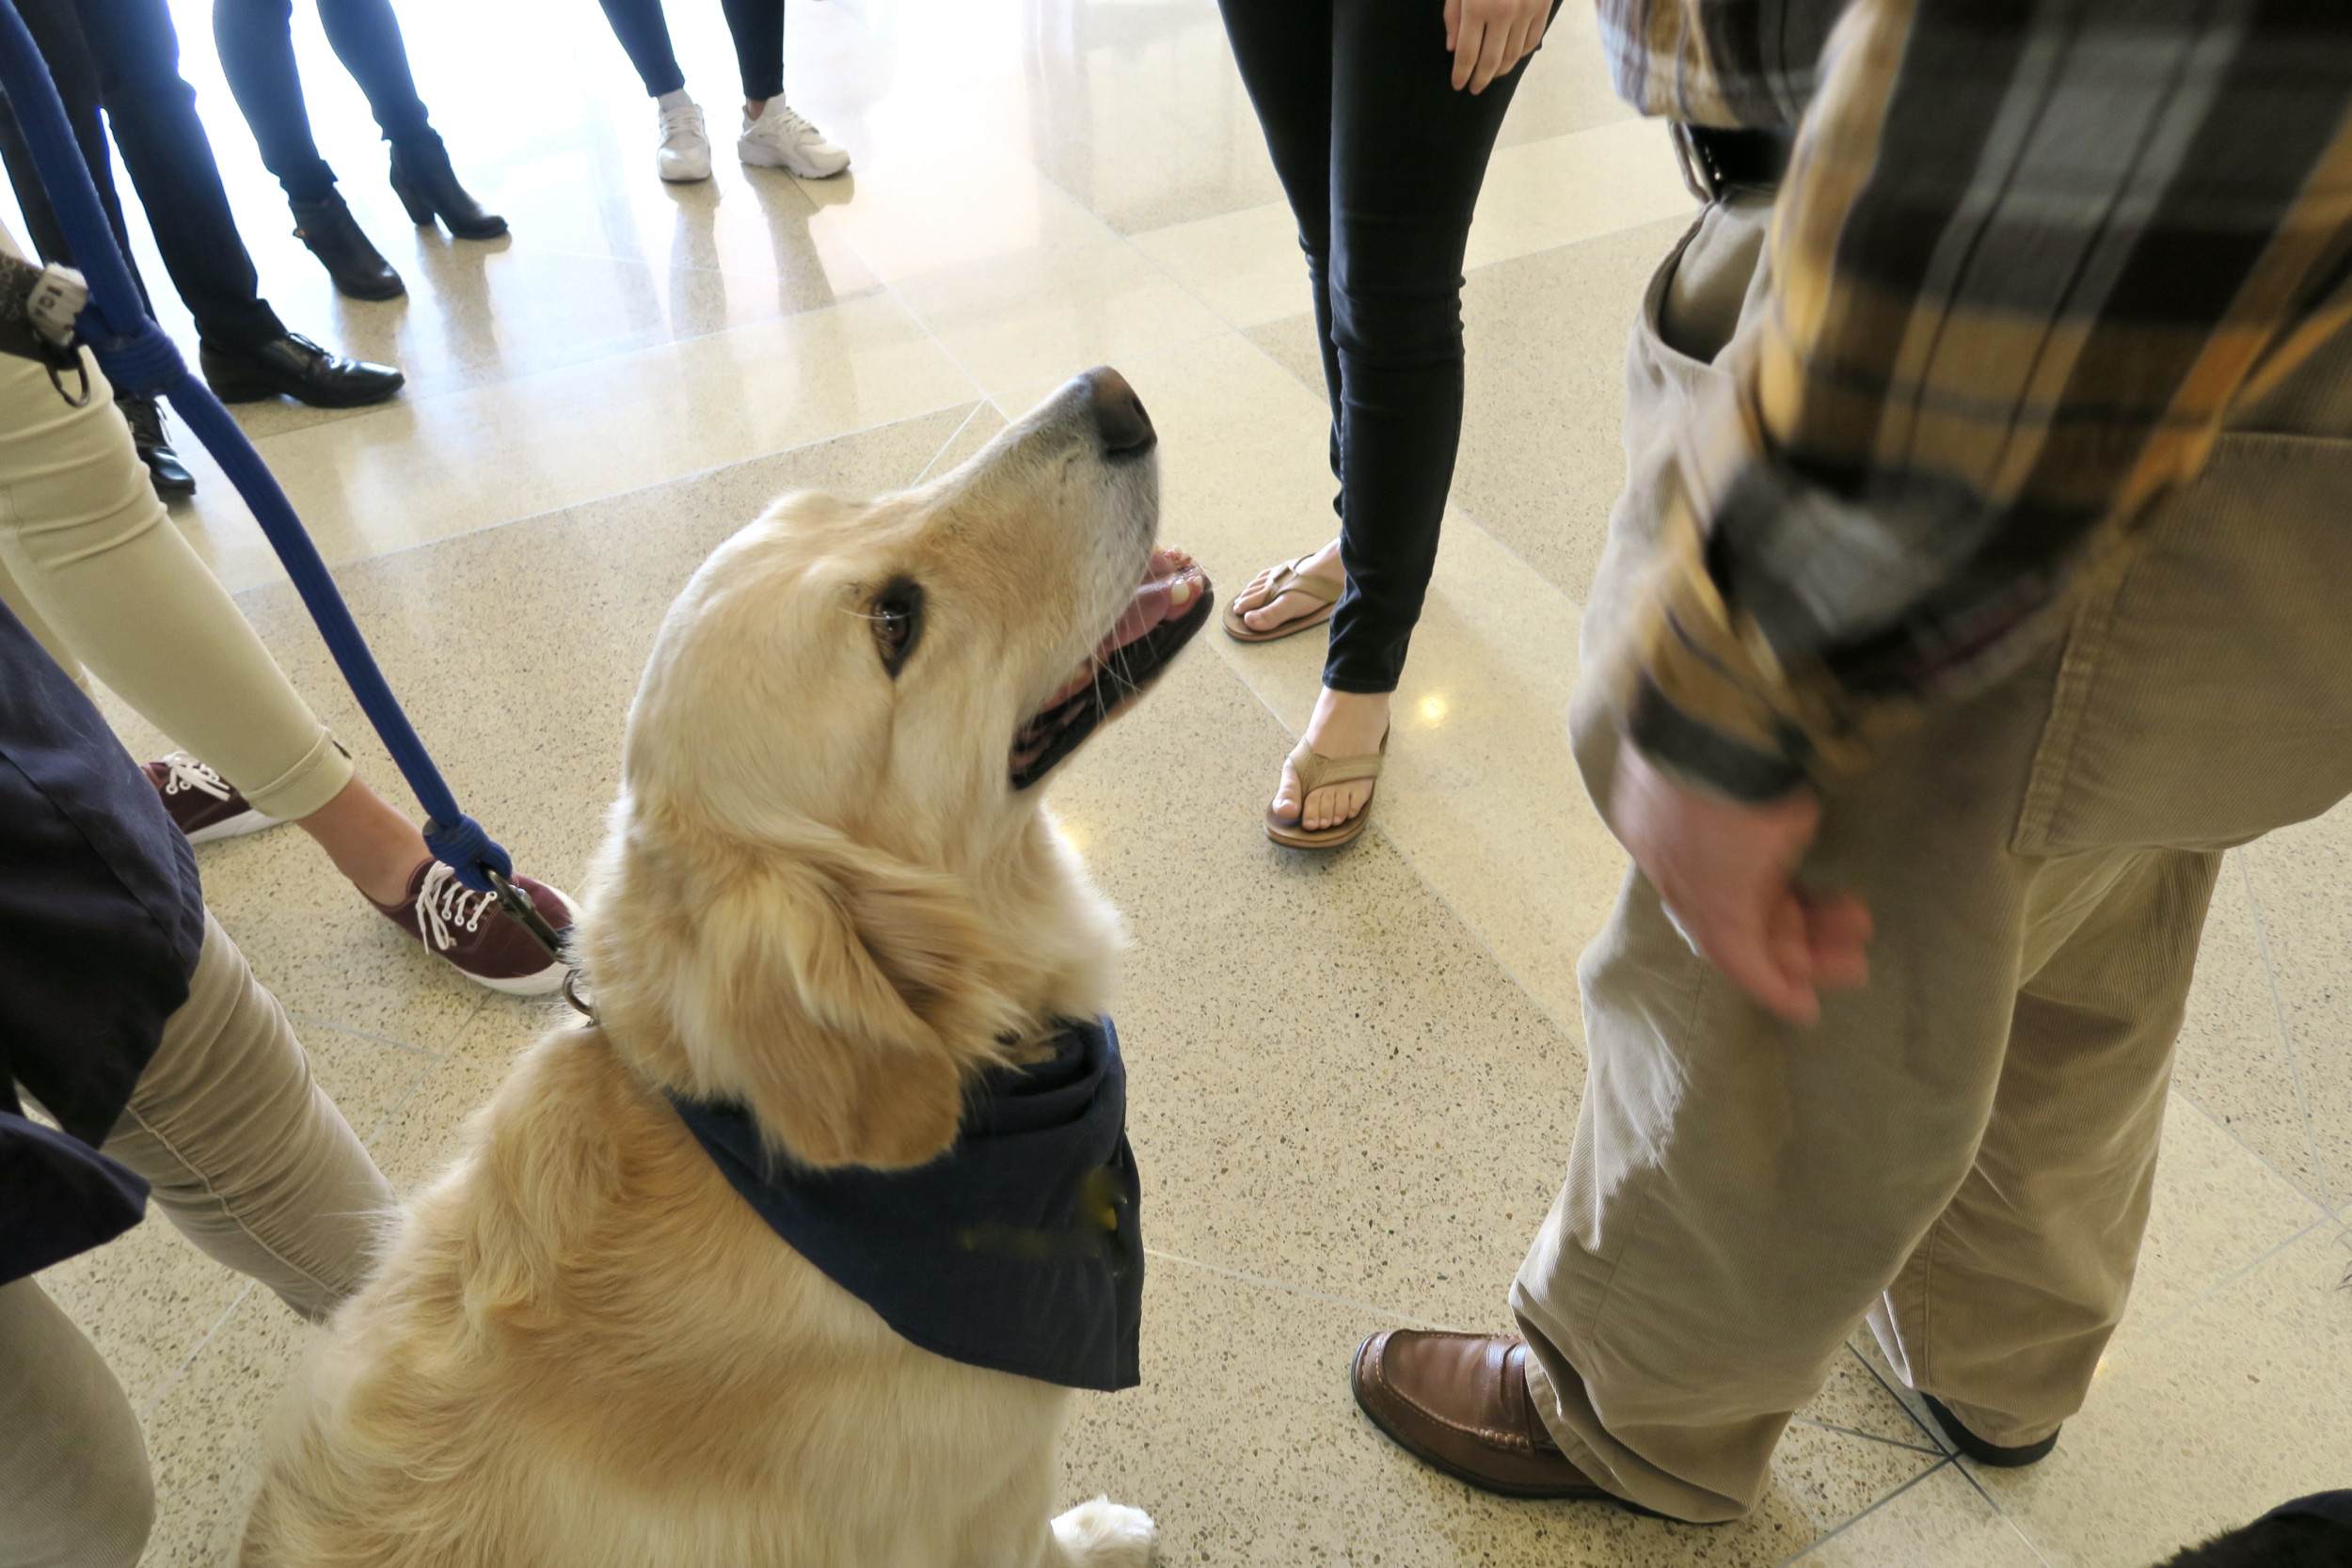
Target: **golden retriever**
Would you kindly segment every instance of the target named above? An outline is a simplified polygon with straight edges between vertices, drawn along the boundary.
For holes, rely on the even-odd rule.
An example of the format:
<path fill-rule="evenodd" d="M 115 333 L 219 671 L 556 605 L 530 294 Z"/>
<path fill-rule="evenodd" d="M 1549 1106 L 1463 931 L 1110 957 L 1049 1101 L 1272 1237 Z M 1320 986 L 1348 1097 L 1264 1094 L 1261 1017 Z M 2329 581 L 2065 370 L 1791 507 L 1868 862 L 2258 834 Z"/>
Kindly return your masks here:
<path fill-rule="evenodd" d="M 1066 1389 L 919 1350 L 767 1227 L 684 1127 L 665 1094 L 742 1105 L 770 1147 L 807 1168 L 921 1166 L 953 1145 L 976 1073 L 1036 1057 L 1057 1021 L 1098 1016 L 1110 988 L 1120 926 L 1041 806 L 1039 781 L 1152 679 L 1204 620 L 1213 594 L 1189 560 L 1159 549 L 1152 427 L 1122 378 L 1102 369 L 1070 382 L 949 476 L 881 500 L 791 496 L 717 549 L 670 609 L 628 719 L 622 781 L 578 935 L 596 1021 L 556 1029 L 531 1047 L 469 1129 L 463 1157 L 410 1207 L 370 1285 L 341 1310 L 288 1396 L 243 1543 L 244 1568 L 765 1568 L 769 1565 L 1144 1564 L 1156 1538 L 1148 1516 L 1099 1498 L 1049 1520 Z"/>

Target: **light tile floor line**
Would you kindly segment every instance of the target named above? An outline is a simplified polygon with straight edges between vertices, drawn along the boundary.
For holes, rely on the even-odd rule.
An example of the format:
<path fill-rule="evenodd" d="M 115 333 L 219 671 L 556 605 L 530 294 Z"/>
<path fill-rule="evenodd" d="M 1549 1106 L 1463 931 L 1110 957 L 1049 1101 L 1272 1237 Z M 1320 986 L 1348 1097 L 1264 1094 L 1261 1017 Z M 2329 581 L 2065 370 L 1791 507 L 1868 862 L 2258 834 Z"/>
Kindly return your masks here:
<path fill-rule="evenodd" d="M 2153 1338 L 2156 1334 L 2292 1247 L 2315 1234 L 2332 1230 L 2342 1235 L 2352 1236 L 2352 1227 L 2345 1216 L 2328 1211 L 2276 1244 L 2219 1278 L 2203 1291 L 2146 1325 L 2137 1328 L 2128 1344 Z M 2352 1254 L 2347 1254 L 2347 1262 L 2352 1262 Z"/>
<path fill-rule="evenodd" d="M 747 464 L 760 462 L 940 414 L 967 401 L 961 399 L 868 424 L 711 464 L 658 479 L 445 534 L 400 543 L 390 547 L 329 562 L 329 573 L 391 558 L 580 508 L 591 507 L 624 497 L 711 475 Z M 282 575 L 230 589 L 232 596 L 254 589 L 285 586 L 287 579 Z M 971 402 L 976 406 L 993 402 L 988 395 L 976 389 Z"/>
<path fill-rule="evenodd" d="M 1396 1309 L 1341 1297 L 1260 1275 L 1147 1247 L 1145 1256 L 1268 1289 L 1391 1319 L 1411 1328 L 1438 1331 L 1445 1326 Z"/>
<path fill-rule="evenodd" d="M 953 433 L 944 441 L 912 483 L 918 485 L 926 482 L 946 453 L 950 451 L 969 428 L 982 407 L 994 407 L 990 400 L 983 398 L 976 402 Z"/>
<path fill-rule="evenodd" d="M 2237 1130 L 2185 1091 L 2174 1088 L 2168 1091 L 2217 1129 L 2301 1198 L 2314 1207 L 2324 1215 L 2332 1215 L 2336 1211 L 2324 1194 L 2316 1196 L 2285 1174 L 2274 1163 L 2246 1141 Z"/>
<path fill-rule="evenodd" d="M 1872 1362 L 1848 1345 L 1847 1354 L 1854 1358 L 1906 1416 L 1930 1440 L 1972 1490 L 2026 1547 L 2036 1560 L 2047 1564 L 2048 1559 L 2010 1513 L 1960 1458 L 1955 1449 L 1930 1426 L 1903 1395 L 1915 1392 L 1889 1381 Z M 1890 1497 L 1864 1513 L 1872 1512 Z"/>
<path fill-rule="evenodd" d="M 1921 1472 L 1805 1545 L 1783 1562 L 1782 1568 L 1801 1568 L 1804 1561 L 1830 1542 L 1883 1510 L 1888 1509 L 1905 1495 L 1949 1467 L 1966 1478 L 1966 1467 L 1947 1455 L 1941 1463 Z M 1994 1505 L 1992 1512 L 2035 1560 L 2049 1568 L 2049 1560 L 2009 1514 Z M 1989 1504 L 1992 1500 L 1968 1477 L 1972 1489 Z"/>
<path fill-rule="evenodd" d="M 2286 1053 L 2298 1112 L 2323 1208 L 2333 1208 L 2327 1164 L 2319 1154 L 2298 1049 L 2280 992 L 2269 942 L 2262 903 L 2249 873 L 2256 846 L 2249 843 L 2237 852 L 2238 869 L 2249 904 L 2279 1037 Z"/>
<path fill-rule="evenodd" d="M 316 1029 L 321 1029 L 422 1056 L 430 1060 L 440 1060 L 443 1053 L 424 1046 L 351 1028 L 308 1014 L 288 1009 L 287 1015 L 291 1020 Z"/>
<path fill-rule="evenodd" d="M 2012 1512 L 2004 1506 L 1969 1465 L 1955 1453 L 1947 1461 L 1975 1493 L 2025 1545 L 2037 1560 L 2049 1566 L 2051 1560 Z"/>
<path fill-rule="evenodd" d="M 1788 1568 L 1873 1513 L 1887 1506 L 1952 1464 L 1949 1456 L 1942 1456 L 1938 1464 L 1928 1467 L 1807 1544 L 1782 1561 L 1782 1568 Z"/>
<path fill-rule="evenodd" d="M 169 1375 L 162 1380 L 137 1412 L 137 1418 L 143 1427 L 165 1397 L 186 1374 L 195 1362 L 254 1291 L 260 1288 L 258 1281 L 248 1280 L 236 1296 L 215 1320 Z"/>

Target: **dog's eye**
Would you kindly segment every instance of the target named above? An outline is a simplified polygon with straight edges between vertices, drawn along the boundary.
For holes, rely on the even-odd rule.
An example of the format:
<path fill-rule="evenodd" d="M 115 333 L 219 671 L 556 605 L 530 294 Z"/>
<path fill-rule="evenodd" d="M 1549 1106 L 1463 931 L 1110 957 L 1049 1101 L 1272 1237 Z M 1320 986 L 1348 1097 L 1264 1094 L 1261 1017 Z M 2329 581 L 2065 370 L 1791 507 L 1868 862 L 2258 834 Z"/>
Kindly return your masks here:
<path fill-rule="evenodd" d="M 884 668 L 893 678 L 898 675 L 920 639 L 924 595 L 920 585 L 909 579 L 897 579 L 886 585 L 873 600 L 868 613 Z"/>

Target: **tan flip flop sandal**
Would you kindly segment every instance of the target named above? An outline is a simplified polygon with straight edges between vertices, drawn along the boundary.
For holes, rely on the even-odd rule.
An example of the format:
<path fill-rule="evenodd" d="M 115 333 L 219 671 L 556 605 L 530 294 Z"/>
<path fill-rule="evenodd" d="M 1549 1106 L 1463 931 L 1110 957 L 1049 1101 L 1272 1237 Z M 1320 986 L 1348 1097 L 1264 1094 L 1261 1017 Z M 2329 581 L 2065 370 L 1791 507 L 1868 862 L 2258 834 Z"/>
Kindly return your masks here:
<path fill-rule="evenodd" d="M 1264 814 L 1264 830 L 1269 839 L 1280 846 L 1302 849 L 1332 849 L 1352 842 L 1365 831 L 1377 783 L 1354 816 L 1327 829 L 1309 830 L 1302 827 L 1304 800 L 1318 788 L 1360 779 L 1377 780 L 1383 767 L 1388 736 L 1384 732 L 1379 752 L 1359 757 L 1331 758 L 1316 753 L 1303 738 L 1287 758 L 1300 784 L 1301 822 L 1285 822 L 1277 816 L 1270 803 Z"/>
<path fill-rule="evenodd" d="M 1238 608 L 1239 594 L 1223 607 L 1223 626 L 1230 638 L 1242 642 L 1264 642 L 1286 638 L 1328 621 L 1343 591 L 1321 578 L 1301 575 L 1296 568 L 1309 557 L 1303 555 L 1277 567 L 1259 610 L 1278 601 L 1286 594 L 1295 593 L 1317 602 L 1320 608 L 1263 631 L 1248 626 Z"/>

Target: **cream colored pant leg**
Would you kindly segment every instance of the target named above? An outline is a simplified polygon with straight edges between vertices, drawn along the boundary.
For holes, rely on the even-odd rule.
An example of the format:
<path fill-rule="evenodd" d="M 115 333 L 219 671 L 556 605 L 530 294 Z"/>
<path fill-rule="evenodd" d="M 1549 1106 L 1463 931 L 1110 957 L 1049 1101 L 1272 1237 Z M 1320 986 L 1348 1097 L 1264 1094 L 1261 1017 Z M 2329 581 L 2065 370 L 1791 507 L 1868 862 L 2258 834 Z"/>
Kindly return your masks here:
<path fill-rule="evenodd" d="M 186 1002 L 168 1020 L 164 1038 L 104 1146 L 104 1152 L 150 1180 L 154 1203 L 188 1239 L 213 1258 L 266 1284 L 300 1314 L 317 1321 L 359 1288 L 373 1265 L 374 1244 L 395 1204 L 395 1196 L 353 1131 L 311 1074 L 307 1055 L 276 999 L 255 979 L 237 947 L 208 912 L 203 944 Z"/>
<path fill-rule="evenodd" d="M 0 1562 L 14 1568 L 134 1568 L 144 1549 L 155 1512 L 152 1486 L 138 1423 L 126 1394 L 93 1345 L 31 1278 L 0 1286 Z"/>
<path fill-rule="evenodd" d="M 2219 848 L 2328 807 L 2352 788 L 2352 624 L 2336 601 L 2352 573 L 2352 534 L 2338 520 L 2352 473 L 2352 341 L 2260 406 L 2237 411 L 2205 478 L 2162 511 L 2131 570 L 2088 595 L 2062 649 L 1889 746 L 1865 776 L 1830 789 L 1806 879 L 1861 893 L 1878 918 L 1870 987 L 1827 999 L 1820 1026 L 1797 1031 L 1763 1014 L 1691 952 L 1638 874 L 1581 968 L 1590 1070 L 1565 1182 L 1515 1283 L 1511 1302 L 1535 1354 L 1530 1386 L 1565 1452 L 1623 1496 L 1685 1519 L 1734 1518 L 1757 1502 L 1776 1440 L 1867 1315 L 1901 1371 L 1995 1443 L 2039 1439 L 2078 1407 L 2125 1301 L 2146 1212 L 2169 1063 Z M 1667 435 L 1693 401 L 1719 392 L 1720 372 L 1660 331 L 1677 283 L 1672 261 L 1653 284 L 1629 356 L 1629 484 L 1586 613 L 1587 668 L 1598 665 L 1640 578 L 1670 467 Z M 1616 740 L 1596 694 L 1584 691 L 1571 719 L 1581 768 L 1604 801 Z M 1750 218 L 1717 209 L 1687 242 L 1715 261 L 1743 241 Z M 1734 264 L 1693 266 L 1701 294 L 1742 286 Z"/>
<path fill-rule="evenodd" d="M 41 365 L 0 355 L 0 596 L 72 674 L 86 668 L 179 745 L 215 768 L 264 813 L 282 817 L 305 816 L 331 800 L 352 777 L 352 763 L 297 694 L 227 594 L 172 523 L 157 499 L 103 378 L 92 364 L 89 404 L 75 410 L 59 396 Z"/>
<path fill-rule="evenodd" d="M 307 1056 L 275 999 L 256 982 L 233 943 L 210 915 L 187 1001 L 167 1020 L 163 1039 L 103 1150 L 151 1181 L 154 1205 L 203 1252 L 267 1285 L 298 1313 L 316 1322 L 363 1285 L 395 1197 L 358 1138 L 311 1075 Z M 125 1393 L 87 1338 L 31 1279 L 0 1287 L 0 1563 L 9 1568 L 128 1568 L 139 1560 L 152 1518 L 153 1499 L 141 1433 Z"/>

